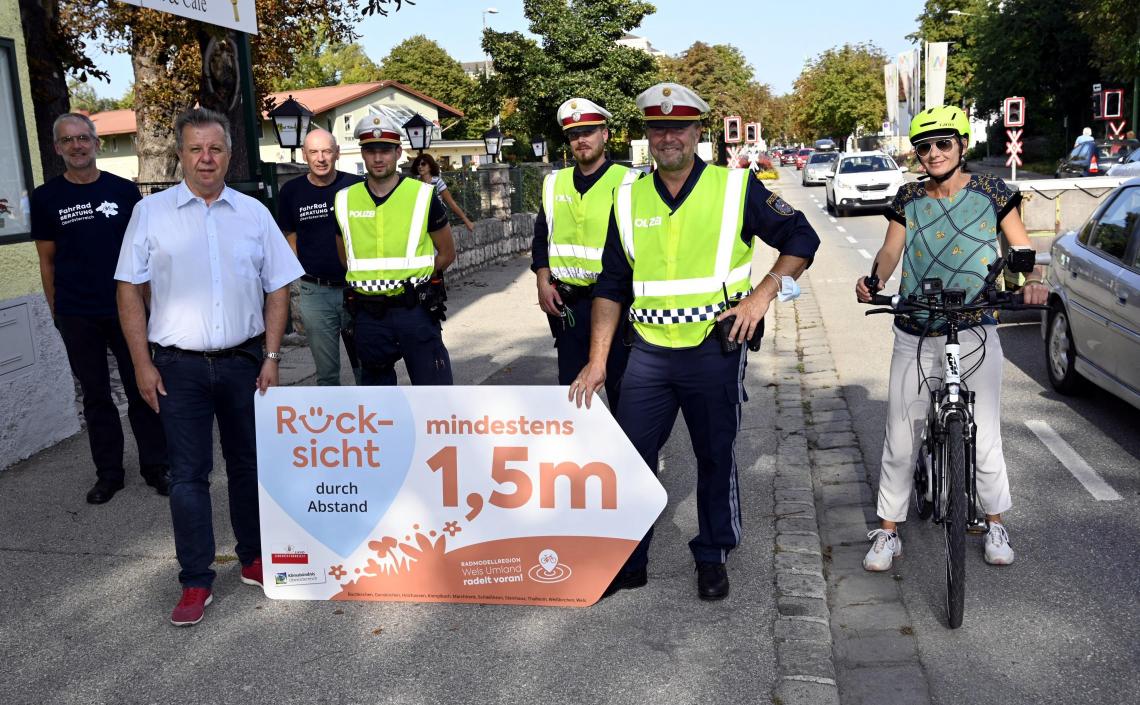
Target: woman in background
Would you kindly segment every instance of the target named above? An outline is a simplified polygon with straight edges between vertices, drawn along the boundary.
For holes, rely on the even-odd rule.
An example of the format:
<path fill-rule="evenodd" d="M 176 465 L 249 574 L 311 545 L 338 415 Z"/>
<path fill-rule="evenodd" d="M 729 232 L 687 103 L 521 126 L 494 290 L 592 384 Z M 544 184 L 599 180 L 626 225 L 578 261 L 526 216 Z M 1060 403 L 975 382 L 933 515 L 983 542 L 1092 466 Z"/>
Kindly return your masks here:
<path fill-rule="evenodd" d="M 423 182 L 432 184 L 435 188 L 437 194 L 448 208 L 462 219 L 468 231 L 473 233 L 474 225 L 452 196 L 445 182 L 440 175 L 440 168 L 432 156 L 421 153 L 412 161 L 411 168 L 414 174 Z"/>

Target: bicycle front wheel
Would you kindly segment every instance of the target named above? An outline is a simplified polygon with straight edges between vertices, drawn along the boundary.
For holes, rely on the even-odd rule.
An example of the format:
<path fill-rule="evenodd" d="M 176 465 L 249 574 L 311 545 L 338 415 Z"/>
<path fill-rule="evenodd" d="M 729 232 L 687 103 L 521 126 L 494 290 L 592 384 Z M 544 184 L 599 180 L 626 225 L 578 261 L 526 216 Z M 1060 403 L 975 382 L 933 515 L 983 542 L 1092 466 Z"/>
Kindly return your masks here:
<path fill-rule="evenodd" d="M 959 628 L 963 622 L 965 587 L 965 541 L 967 506 L 968 501 L 965 484 L 966 472 L 966 457 L 963 420 L 953 416 L 947 422 L 946 452 L 947 462 L 945 469 L 949 480 L 949 492 L 947 512 L 944 523 L 946 548 L 946 602 L 948 623 L 951 628 Z"/>

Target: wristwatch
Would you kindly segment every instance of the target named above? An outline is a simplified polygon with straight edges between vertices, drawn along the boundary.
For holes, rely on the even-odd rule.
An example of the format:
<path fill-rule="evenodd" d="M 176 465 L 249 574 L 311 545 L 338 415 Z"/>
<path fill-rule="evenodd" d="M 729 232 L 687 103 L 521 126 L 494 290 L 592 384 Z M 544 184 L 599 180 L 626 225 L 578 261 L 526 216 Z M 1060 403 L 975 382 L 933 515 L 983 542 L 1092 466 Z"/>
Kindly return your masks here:
<path fill-rule="evenodd" d="M 280 361 L 282 358 L 282 354 L 279 352 L 266 352 L 264 356 L 266 359 L 270 359 L 276 361 Z"/>

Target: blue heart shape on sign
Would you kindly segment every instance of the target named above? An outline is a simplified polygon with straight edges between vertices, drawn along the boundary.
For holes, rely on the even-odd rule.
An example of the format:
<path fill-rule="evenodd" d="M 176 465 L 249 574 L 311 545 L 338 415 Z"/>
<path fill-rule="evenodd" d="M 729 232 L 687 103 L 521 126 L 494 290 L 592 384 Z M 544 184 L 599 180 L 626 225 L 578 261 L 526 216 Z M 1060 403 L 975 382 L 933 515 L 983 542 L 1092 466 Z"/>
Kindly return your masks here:
<path fill-rule="evenodd" d="M 272 388 L 271 393 L 257 399 L 258 481 L 281 508 L 309 534 L 342 557 L 347 557 L 368 537 L 398 495 L 410 467 L 416 437 L 410 405 L 397 387 L 344 388 L 346 387 Z"/>

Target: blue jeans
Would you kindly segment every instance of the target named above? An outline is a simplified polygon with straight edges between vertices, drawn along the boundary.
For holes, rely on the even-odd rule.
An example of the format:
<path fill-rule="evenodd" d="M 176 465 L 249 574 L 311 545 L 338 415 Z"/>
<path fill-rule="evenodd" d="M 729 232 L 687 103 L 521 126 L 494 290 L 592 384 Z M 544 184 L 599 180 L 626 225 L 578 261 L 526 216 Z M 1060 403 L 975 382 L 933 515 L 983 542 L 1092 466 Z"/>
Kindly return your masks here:
<path fill-rule="evenodd" d="M 317 384 L 323 386 L 336 386 L 340 384 L 340 345 L 343 340 L 357 385 L 361 384 L 361 373 L 352 332 L 352 320 L 343 307 L 343 288 L 323 285 L 302 280 L 299 284 L 300 290 L 300 301 L 299 310 L 310 350 L 312 354 L 317 373 Z"/>
<path fill-rule="evenodd" d="M 154 352 L 154 363 L 162 377 L 167 396 L 159 395 L 160 417 L 166 434 L 171 472 L 170 502 L 177 557 L 181 568 L 178 578 L 184 587 L 211 587 L 215 573 L 210 567 L 216 557 L 209 478 L 213 463 L 213 424 L 216 417 L 227 472 L 230 520 L 237 542 L 235 552 L 243 565 L 248 565 L 261 554 L 258 500 L 254 397 L 262 350 L 259 340 L 245 346 L 246 355 L 218 358 L 160 348 Z"/>

